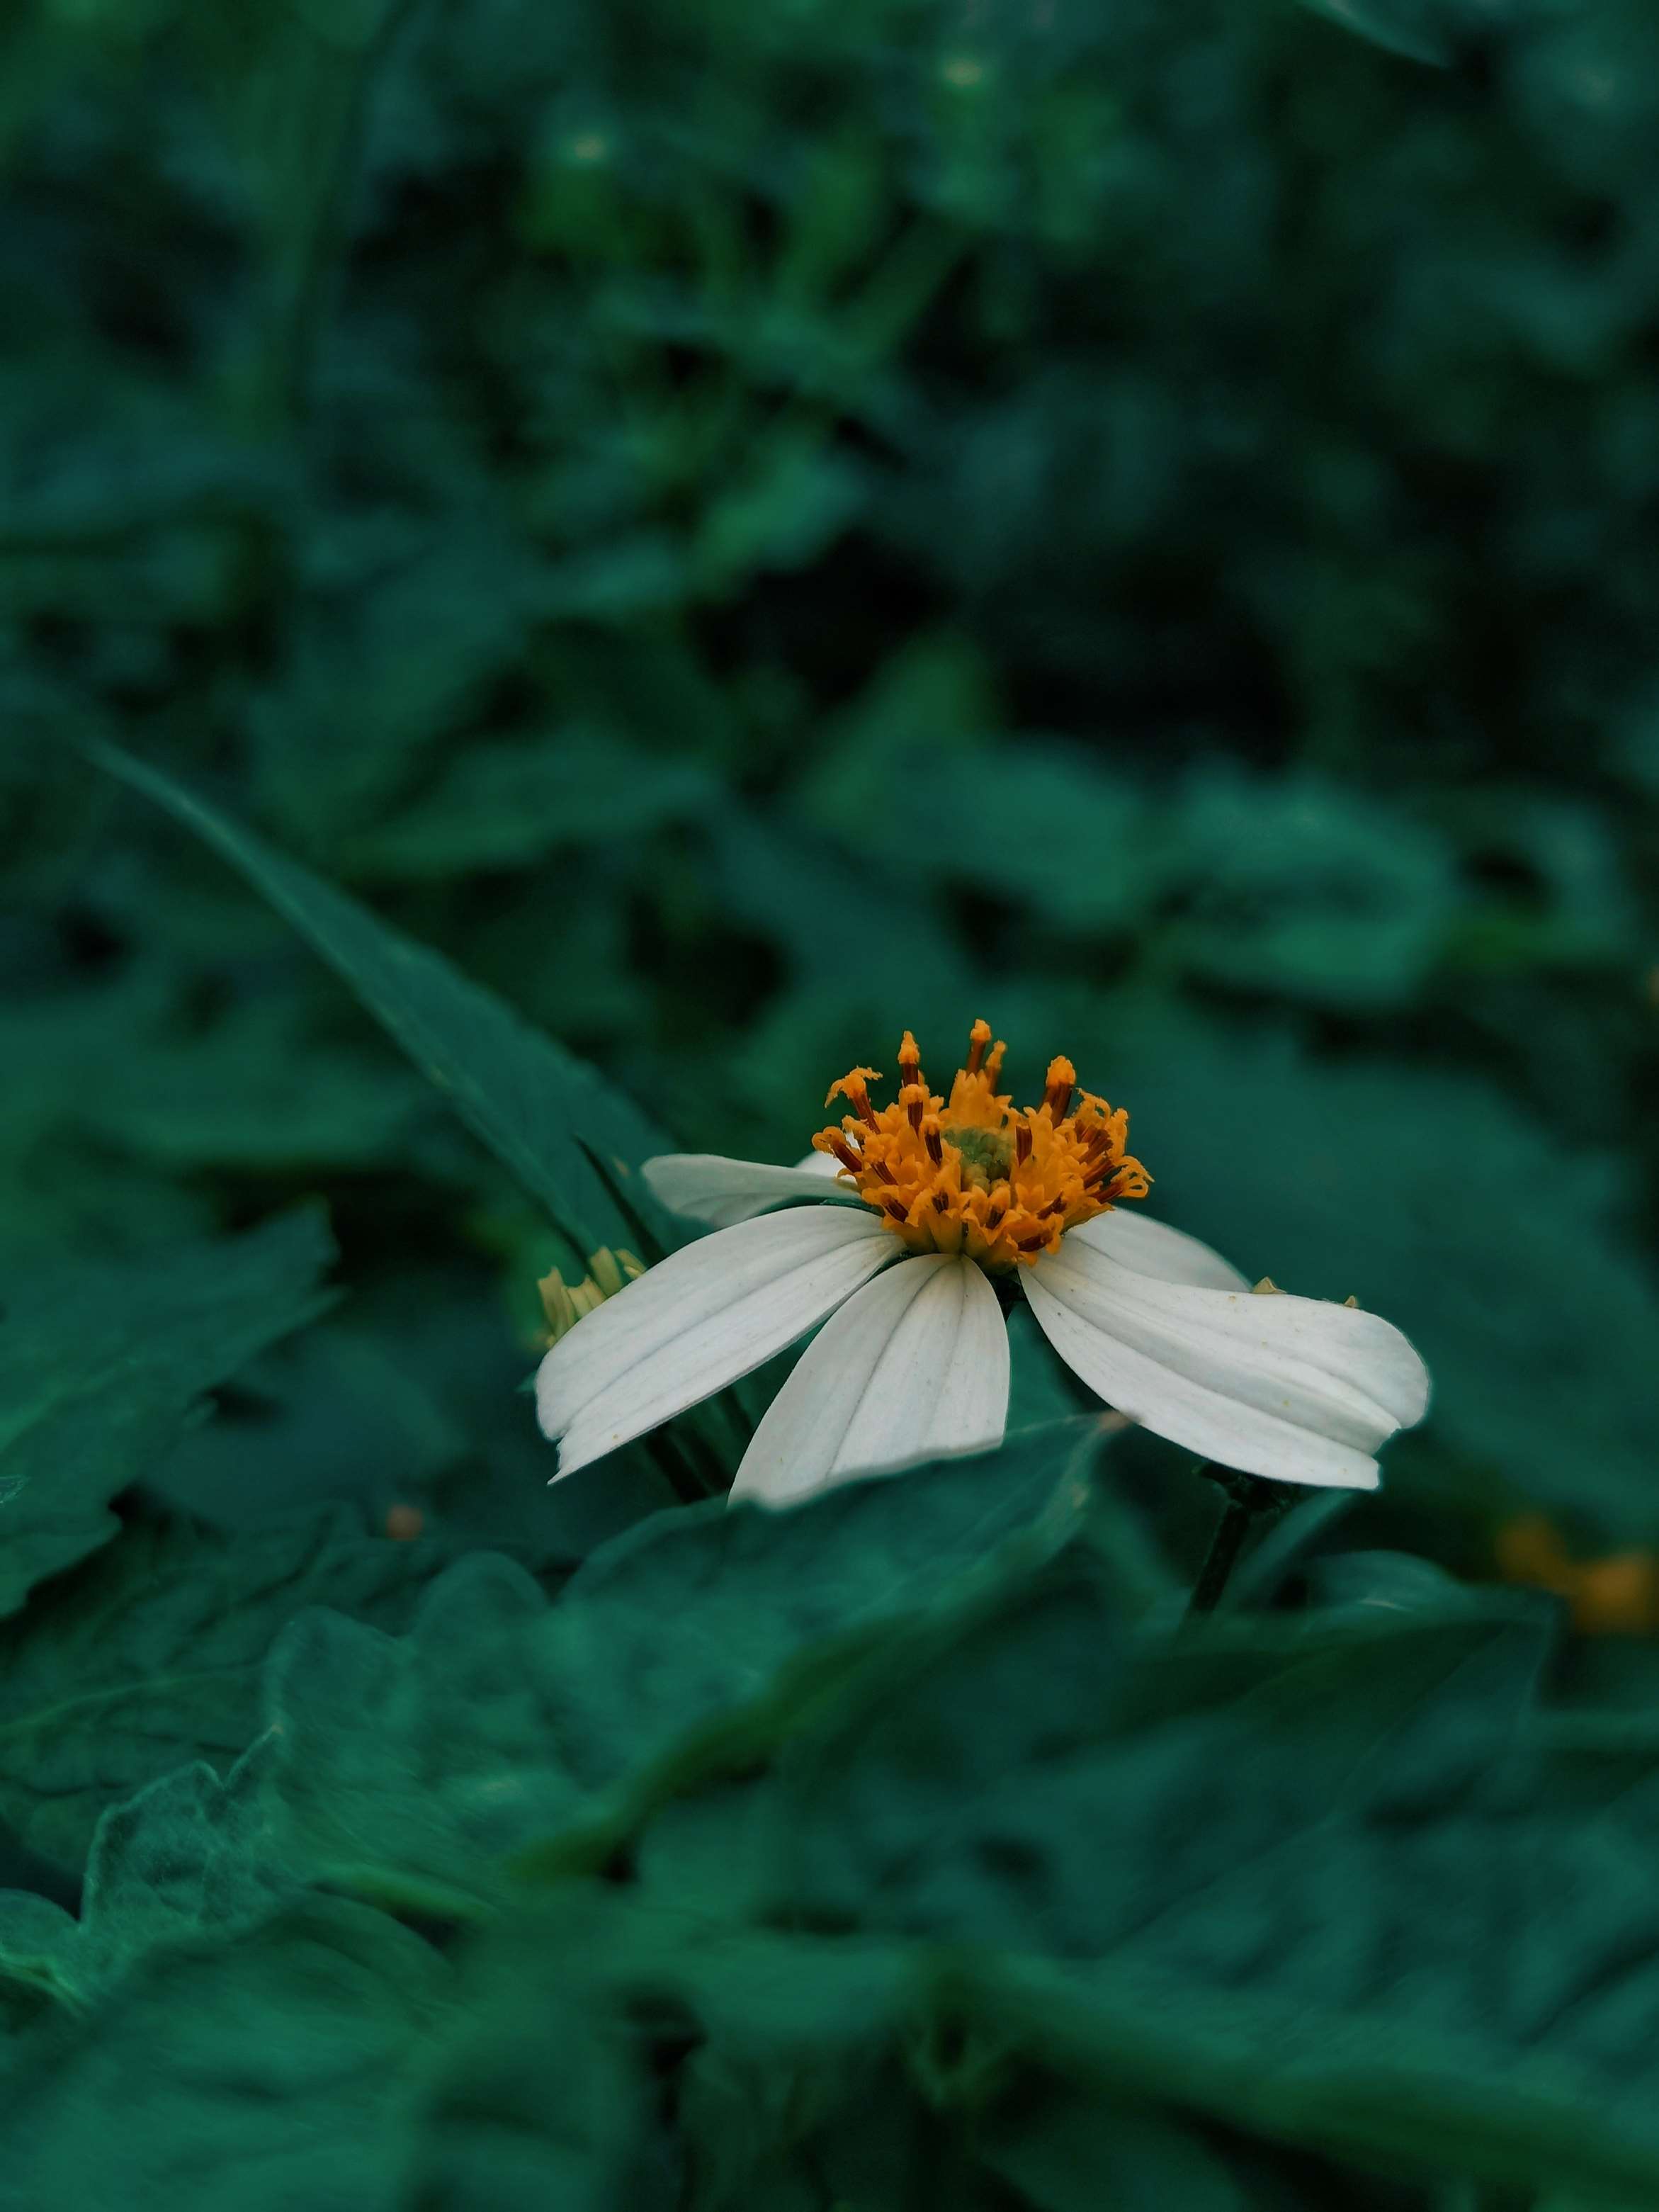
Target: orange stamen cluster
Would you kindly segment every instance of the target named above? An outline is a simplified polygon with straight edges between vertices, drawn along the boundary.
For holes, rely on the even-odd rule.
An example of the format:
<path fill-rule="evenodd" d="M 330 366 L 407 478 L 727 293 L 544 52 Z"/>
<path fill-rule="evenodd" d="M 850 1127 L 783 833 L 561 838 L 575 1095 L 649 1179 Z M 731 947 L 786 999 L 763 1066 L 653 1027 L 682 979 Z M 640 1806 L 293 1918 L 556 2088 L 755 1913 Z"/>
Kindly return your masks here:
<path fill-rule="evenodd" d="M 812 1139 L 814 1147 L 835 1158 L 860 1197 L 913 1251 L 964 1254 L 991 1273 L 1003 1273 L 1058 1249 L 1064 1231 L 1126 1200 L 1145 1197 L 1151 1180 L 1139 1162 L 1126 1152 L 1128 1114 L 1078 1086 L 1076 1071 L 1064 1056 L 1049 1063 L 1042 1103 L 1022 1110 L 997 1089 L 1006 1048 L 981 1019 L 972 1025 L 967 1061 L 953 1078 L 948 1097 L 930 1092 L 915 1039 L 907 1030 L 899 1051 L 899 1097 L 878 1110 L 868 1096 L 874 1069 L 857 1067 L 831 1086 L 825 1105 L 842 1097 L 851 1110 Z"/>

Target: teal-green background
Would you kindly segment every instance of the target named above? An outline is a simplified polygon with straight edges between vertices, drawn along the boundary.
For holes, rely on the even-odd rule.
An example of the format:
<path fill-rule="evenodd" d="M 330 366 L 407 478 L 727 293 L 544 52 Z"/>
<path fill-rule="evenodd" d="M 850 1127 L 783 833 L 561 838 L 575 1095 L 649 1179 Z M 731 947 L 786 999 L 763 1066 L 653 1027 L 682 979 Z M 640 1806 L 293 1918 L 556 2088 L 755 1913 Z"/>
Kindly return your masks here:
<path fill-rule="evenodd" d="M 17 1583 L 97 1620 L 110 1559 L 151 1540 L 235 1546 L 331 1504 L 355 1542 L 412 1504 L 439 1560 L 495 1541 L 551 1579 L 668 1494 L 646 1463 L 589 1472 L 556 1492 L 520 1385 L 536 1352 L 535 1276 L 580 1256 L 250 882 L 81 748 L 112 741 L 303 862 L 594 1063 L 686 1148 L 796 1158 L 831 1078 L 915 1030 L 938 1071 L 983 1012 L 1030 1091 L 1056 1050 L 1130 1115 L 1158 1212 L 1292 1291 L 1359 1300 L 1408 1328 L 1435 1372 L 1436 1407 L 1329 1545 L 1407 1551 L 1478 1583 L 1505 1523 L 1542 1510 L 1583 1557 L 1659 1547 L 1659 20 L 1642 0 L 796 0 L 769 9 L 707 0 L 301 0 L 257 10 L 146 0 L 21 0 L 0 27 L 0 1297 L 40 1323 L 6 1370 L 70 1400 L 130 1370 L 146 1310 L 223 1338 L 169 1358 L 167 1406 L 211 1390 L 216 1417 L 141 1453 L 113 1551 L 38 1528 Z M 1176 1453 L 1140 1437 L 1113 1449 L 1110 1485 L 1177 1577 L 1194 1566 L 1215 1503 Z M 340 1249 L 331 1309 L 308 1304 L 319 1251 L 249 1262 L 223 1304 L 173 1255 L 319 1200 Z M 166 1770 L 126 1747 L 88 1799 L 33 1827 L 37 1770 L 5 1815 L 42 1864 L 77 1875 L 99 1805 Z M 380 1582 L 303 1553 L 246 1638 L 248 1669 L 297 1595 L 401 1627 Z M 1659 1676 L 1639 1638 L 1558 1650 L 1559 1680 L 1641 1715 Z M 1081 1403 L 1031 1344 L 1018 1353 L 1023 1418 Z M 182 1735 L 225 1763 L 249 1740 L 235 1703 Z"/>
<path fill-rule="evenodd" d="M 1291 1287 L 1374 1304 L 1418 1335 L 1442 1385 L 1432 1430 L 1398 1454 L 1401 1492 L 1434 1494 L 1435 1544 L 1474 1564 L 1491 1515 L 1540 1502 L 1593 1544 L 1659 1538 L 1654 1425 L 1659 575 L 1659 35 L 1645 7 L 1388 6 L 1362 37 L 1292 4 L 1018 6 L 298 5 L 252 13 L 93 2 L 19 10 L 3 36 L 3 670 L 6 1243 L 113 1257 L 319 1192 L 331 1203 L 353 1301 L 271 1389 L 310 1435 L 307 1484 L 416 1498 L 469 1449 L 532 1315 L 542 1233 L 277 920 L 72 749 L 100 734 L 173 771 L 458 963 L 611 1073 L 688 1147 L 795 1158 L 842 1067 L 888 1062 L 906 1023 L 940 1063 L 983 1011 L 1029 1085 L 1057 1049 L 1131 1115 L 1160 1212 Z"/>

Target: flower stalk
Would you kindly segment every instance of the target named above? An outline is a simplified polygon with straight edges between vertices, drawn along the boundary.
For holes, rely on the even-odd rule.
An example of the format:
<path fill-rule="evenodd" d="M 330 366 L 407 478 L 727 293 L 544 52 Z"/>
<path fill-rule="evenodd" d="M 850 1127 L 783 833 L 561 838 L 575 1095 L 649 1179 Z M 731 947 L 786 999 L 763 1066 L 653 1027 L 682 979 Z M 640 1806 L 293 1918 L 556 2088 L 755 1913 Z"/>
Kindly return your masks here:
<path fill-rule="evenodd" d="M 1226 1502 L 1188 1601 L 1186 1616 L 1188 1620 L 1213 1611 L 1218 1603 L 1256 1517 L 1278 1504 L 1277 1486 L 1266 1479 L 1204 1463 L 1198 1471 L 1219 1483 L 1226 1493 Z"/>

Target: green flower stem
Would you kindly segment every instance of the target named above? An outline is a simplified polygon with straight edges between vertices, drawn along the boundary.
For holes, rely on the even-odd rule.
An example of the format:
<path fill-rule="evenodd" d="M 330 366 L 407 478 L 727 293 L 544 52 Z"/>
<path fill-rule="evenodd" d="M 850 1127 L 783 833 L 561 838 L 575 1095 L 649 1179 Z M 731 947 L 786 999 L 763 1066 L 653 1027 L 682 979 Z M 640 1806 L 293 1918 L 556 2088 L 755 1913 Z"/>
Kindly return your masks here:
<path fill-rule="evenodd" d="M 1188 1602 L 1186 1619 L 1212 1612 L 1219 1601 L 1255 1516 L 1276 1504 L 1276 1486 L 1261 1478 L 1222 1468 L 1206 1462 L 1199 1471 L 1222 1483 L 1228 1498 Z"/>

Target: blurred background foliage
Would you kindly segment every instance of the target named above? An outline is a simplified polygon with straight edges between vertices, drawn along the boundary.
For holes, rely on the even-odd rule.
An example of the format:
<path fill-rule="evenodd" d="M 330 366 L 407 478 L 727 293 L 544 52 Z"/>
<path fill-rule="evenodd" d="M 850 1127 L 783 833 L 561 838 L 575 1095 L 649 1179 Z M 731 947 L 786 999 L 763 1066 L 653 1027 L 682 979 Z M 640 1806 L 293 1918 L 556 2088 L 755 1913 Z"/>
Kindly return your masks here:
<path fill-rule="evenodd" d="M 24 0 L 0 23 L 0 811 L 4 847 L 0 1153 L 9 1267 L 126 1263 L 320 1194 L 343 1251 L 334 1313 L 243 1370 L 158 1486 L 213 1521 L 318 1499 L 522 1532 L 555 1511 L 523 1398 L 550 1230 L 247 884 L 75 749 L 113 738 L 356 895 L 603 1067 L 686 1147 L 796 1158 L 830 1078 L 915 1027 L 934 1068 L 985 1012 L 1025 1087 L 1057 1049 L 1132 1115 L 1155 1210 L 1290 1288 L 1376 1306 L 1418 1337 L 1437 1376 L 1437 1412 L 1349 1527 L 1486 1575 L 1499 1529 L 1541 1510 L 1572 1551 L 1656 1546 L 1659 782 L 1659 22 L 1644 0 L 793 0 L 765 9 L 721 0 L 306 0 L 232 11 L 177 0 Z M 1165 1449 L 1119 1454 L 1180 1556 L 1214 1508 Z M 554 1494 L 581 1542 L 639 1508 L 601 1469 Z M 1023 1407 L 1071 1402 L 1025 1346 Z"/>

